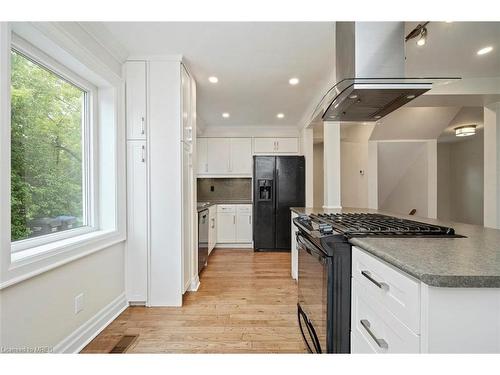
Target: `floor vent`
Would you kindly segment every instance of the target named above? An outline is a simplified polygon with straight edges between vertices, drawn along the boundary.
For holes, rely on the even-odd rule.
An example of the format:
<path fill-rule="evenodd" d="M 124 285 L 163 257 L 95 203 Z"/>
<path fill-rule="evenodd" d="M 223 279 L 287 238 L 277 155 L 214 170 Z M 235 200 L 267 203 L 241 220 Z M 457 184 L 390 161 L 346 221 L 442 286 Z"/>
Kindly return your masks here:
<path fill-rule="evenodd" d="M 135 341 L 137 339 L 138 335 L 124 335 L 118 342 L 111 350 L 109 353 L 114 354 L 125 353 L 129 348 Z"/>

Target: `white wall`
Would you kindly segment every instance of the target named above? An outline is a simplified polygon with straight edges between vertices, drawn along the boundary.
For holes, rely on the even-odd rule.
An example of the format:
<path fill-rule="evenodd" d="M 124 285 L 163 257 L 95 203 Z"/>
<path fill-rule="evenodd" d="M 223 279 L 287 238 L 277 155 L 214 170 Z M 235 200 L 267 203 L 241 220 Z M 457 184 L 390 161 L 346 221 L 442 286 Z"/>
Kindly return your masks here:
<path fill-rule="evenodd" d="M 342 207 L 368 208 L 368 141 L 375 125 L 370 124 L 363 125 L 355 124 L 342 124 L 341 129 L 341 197 Z"/>
<path fill-rule="evenodd" d="M 119 243 L 86 256 L 0 290 L 0 347 L 24 347 L 43 346 L 54 347 L 88 321 L 109 304 L 124 295 L 124 243 Z M 114 74 L 121 77 L 121 62 L 114 61 L 108 52 L 74 23 L 45 23 L 41 25 L 39 36 L 44 33 L 68 42 L 69 45 L 78 45 L 79 54 L 87 54 L 89 60 L 100 67 L 107 74 Z M 74 314 L 74 297 L 84 292 L 84 310 L 78 314 Z M 124 150 L 124 143 L 117 145 L 118 149 Z M 124 123 L 117 124 L 123 131 Z M 0 228 L 2 232 L 6 229 Z"/>
<path fill-rule="evenodd" d="M 483 225 L 484 170 L 484 162 L 483 164 L 484 150 L 483 133 L 481 132 L 474 136 L 462 141 L 450 143 L 438 143 L 438 218 L 448 220 L 479 225 Z"/>
<path fill-rule="evenodd" d="M 426 142 L 382 142 L 378 144 L 378 196 L 379 208 L 393 212 L 403 214 L 408 214 L 414 207 L 417 211 L 415 216 L 428 217 L 428 147 Z"/>
<path fill-rule="evenodd" d="M 124 271 L 123 244 L 119 244 L 80 259 L 7 288 L 1 291 L 0 344 L 4 347 L 30 347 L 45 346 L 52 347 L 59 343 L 118 297 L 124 293 Z M 84 292 L 84 310 L 78 314 L 74 314 L 74 297 Z"/>
<path fill-rule="evenodd" d="M 313 147 L 313 185 L 314 192 L 313 201 L 313 207 L 323 207 L 324 201 L 324 169 L 323 165 L 324 151 L 324 143 L 315 143 Z"/>

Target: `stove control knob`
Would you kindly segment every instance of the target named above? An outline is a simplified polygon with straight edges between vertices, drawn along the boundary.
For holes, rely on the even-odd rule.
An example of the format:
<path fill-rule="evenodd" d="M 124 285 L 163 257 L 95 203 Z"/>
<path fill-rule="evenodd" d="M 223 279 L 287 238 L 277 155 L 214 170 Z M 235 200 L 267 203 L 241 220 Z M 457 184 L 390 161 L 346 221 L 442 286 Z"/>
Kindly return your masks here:
<path fill-rule="evenodd" d="M 333 233 L 333 227 L 331 225 L 322 223 L 322 224 L 319 225 L 319 228 L 320 232 L 326 234 Z"/>

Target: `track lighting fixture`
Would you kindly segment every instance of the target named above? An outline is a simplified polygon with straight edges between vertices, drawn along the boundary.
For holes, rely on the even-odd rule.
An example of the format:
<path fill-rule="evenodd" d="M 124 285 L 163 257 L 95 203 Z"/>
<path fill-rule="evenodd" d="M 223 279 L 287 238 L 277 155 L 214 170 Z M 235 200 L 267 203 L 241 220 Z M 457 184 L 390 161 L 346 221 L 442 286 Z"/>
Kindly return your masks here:
<path fill-rule="evenodd" d="M 418 24 L 405 38 L 405 42 L 407 42 L 411 39 L 418 38 L 417 42 L 416 42 L 418 46 L 422 46 L 425 45 L 427 37 L 427 30 L 426 26 L 428 25 L 429 21 L 428 21 L 421 24 Z"/>

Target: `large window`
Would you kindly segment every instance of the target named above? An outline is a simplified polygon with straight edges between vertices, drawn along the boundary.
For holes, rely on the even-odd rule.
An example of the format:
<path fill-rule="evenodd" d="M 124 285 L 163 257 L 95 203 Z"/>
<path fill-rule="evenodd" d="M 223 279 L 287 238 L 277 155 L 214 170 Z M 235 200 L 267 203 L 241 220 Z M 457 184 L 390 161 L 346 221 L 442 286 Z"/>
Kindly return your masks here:
<path fill-rule="evenodd" d="M 90 107 L 89 92 L 60 73 L 25 53 L 12 48 L 11 53 L 11 237 L 13 252 L 23 250 L 34 245 L 66 237 L 83 230 L 90 230 L 92 223 L 90 199 L 91 194 L 89 152 Z"/>

